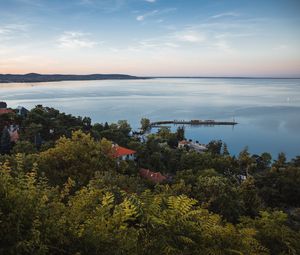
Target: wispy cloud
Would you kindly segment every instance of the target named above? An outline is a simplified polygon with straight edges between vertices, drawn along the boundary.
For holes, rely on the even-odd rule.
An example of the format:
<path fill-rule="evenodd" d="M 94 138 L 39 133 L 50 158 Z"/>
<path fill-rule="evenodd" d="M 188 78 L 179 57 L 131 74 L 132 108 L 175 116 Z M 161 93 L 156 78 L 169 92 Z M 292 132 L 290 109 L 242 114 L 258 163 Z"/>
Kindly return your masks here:
<path fill-rule="evenodd" d="M 141 15 L 138 15 L 136 18 L 137 21 L 143 21 L 147 18 L 151 17 L 158 16 L 172 12 L 176 11 L 178 9 L 174 8 L 170 8 L 166 9 L 160 10 L 155 10 L 145 13 Z"/>
<path fill-rule="evenodd" d="M 167 36 L 163 37 L 160 37 L 152 38 L 137 40 L 133 43 L 132 44 L 127 46 L 128 47 L 120 48 L 116 47 L 110 48 L 111 51 L 116 53 L 117 52 L 124 52 L 128 51 L 135 52 L 140 52 L 145 51 L 143 52 L 151 51 L 149 52 L 158 51 L 162 51 L 175 49 L 180 47 L 180 44 L 176 42 L 171 38 Z"/>
<path fill-rule="evenodd" d="M 216 18 L 229 17 L 239 17 L 240 15 L 240 13 L 232 12 L 223 12 L 225 13 L 221 13 L 211 16 L 211 18 L 218 19 Z"/>
<path fill-rule="evenodd" d="M 180 47 L 179 44 L 178 44 L 171 42 L 165 42 L 164 45 L 170 48 L 176 48 Z"/>
<path fill-rule="evenodd" d="M 214 47 L 223 52 L 228 53 L 232 53 L 234 51 L 232 47 L 229 45 L 228 41 L 224 40 L 220 40 L 216 42 L 213 45 Z"/>
<path fill-rule="evenodd" d="M 157 1 L 155 0 L 144 0 L 147 2 L 151 3 L 155 3 Z"/>
<path fill-rule="evenodd" d="M 19 24 L 7 24 L 9 25 L 0 26 L 0 34 L 8 34 L 16 32 L 21 32 L 19 31 L 23 32 L 27 30 L 28 26 L 29 25 Z"/>
<path fill-rule="evenodd" d="M 176 31 L 173 35 L 174 39 L 178 40 L 177 41 L 193 43 L 198 43 L 203 42 L 206 40 L 206 36 L 198 31 L 192 30 L 190 29 L 189 29 L 181 31 L 177 32 Z"/>
<path fill-rule="evenodd" d="M 59 47 L 64 48 L 70 49 L 87 48 L 91 48 L 98 44 L 98 43 L 88 38 L 89 34 L 80 32 L 70 31 L 66 31 L 58 38 Z"/>
<path fill-rule="evenodd" d="M 142 15 L 138 15 L 136 18 L 137 21 L 144 21 L 146 18 L 157 15 L 159 11 L 158 10 L 154 10 L 154 11 L 149 12 Z"/>
<path fill-rule="evenodd" d="M 0 41 L 6 41 L 12 39 L 13 39 L 20 36 L 20 35 L 24 36 L 28 28 L 28 25 L 24 24 L 6 24 L 8 25 L 0 26 Z"/>
<path fill-rule="evenodd" d="M 177 44 L 167 40 L 164 38 L 155 38 L 157 39 L 153 39 L 143 40 L 139 42 L 138 43 L 138 48 L 141 49 L 154 49 L 171 48 L 177 48 L 180 46 Z"/>
<path fill-rule="evenodd" d="M 232 33 L 228 32 L 226 33 L 222 33 L 215 35 L 215 38 L 219 39 L 226 38 L 236 38 L 249 37 L 257 35 L 254 33 L 246 33 L 240 32 Z"/>

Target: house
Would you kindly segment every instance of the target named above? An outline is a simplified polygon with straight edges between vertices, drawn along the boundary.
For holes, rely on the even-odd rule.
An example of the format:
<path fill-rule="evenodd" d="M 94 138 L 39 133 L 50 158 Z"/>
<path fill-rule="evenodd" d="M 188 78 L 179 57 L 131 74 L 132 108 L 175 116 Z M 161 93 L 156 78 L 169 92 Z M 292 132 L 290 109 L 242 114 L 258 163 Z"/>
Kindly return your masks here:
<path fill-rule="evenodd" d="M 27 115 L 29 111 L 25 108 L 22 106 L 18 106 L 16 110 L 17 114 L 24 117 Z"/>
<path fill-rule="evenodd" d="M 12 109 L 8 109 L 7 106 L 6 102 L 0 102 L 0 115 L 11 113 L 13 113 L 13 110 Z"/>
<path fill-rule="evenodd" d="M 113 147 L 113 157 L 119 160 L 135 160 L 135 157 L 136 151 L 122 147 L 116 144 L 114 144 Z"/>
<path fill-rule="evenodd" d="M 148 139 L 147 135 L 143 134 L 142 134 L 135 132 L 132 136 L 136 139 L 140 141 L 142 143 L 146 143 Z"/>
<path fill-rule="evenodd" d="M 185 140 L 181 140 L 183 141 L 179 141 L 178 146 L 178 148 L 185 148 L 185 146 L 188 146 L 189 142 Z"/>
<path fill-rule="evenodd" d="M 0 102 L 0 109 L 4 109 L 8 107 L 7 106 L 6 102 Z"/>
<path fill-rule="evenodd" d="M 10 135 L 10 138 L 11 142 L 16 143 L 19 139 L 19 135 L 18 130 L 19 132 L 19 126 L 17 125 L 11 125 L 8 127 L 8 131 Z"/>
<path fill-rule="evenodd" d="M 148 169 L 141 168 L 139 171 L 140 176 L 143 178 L 156 184 L 158 184 L 168 179 L 166 178 L 168 177 L 166 177 L 159 172 L 153 172 Z"/>
<path fill-rule="evenodd" d="M 197 143 L 194 143 L 192 142 L 190 145 L 190 149 L 191 149 L 199 153 L 202 153 L 206 151 L 207 149 L 206 145 L 195 142 Z"/>
<path fill-rule="evenodd" d="M 4 108 L 0 108 L 0 115 L 11 113 L 15 112 L 11 109 Z"/>
<path fill-rule="evenodd" d="M 198 141 L 194 142 L 192 140 L 186 141 L 188 140 L 183 140 L 178 143 L 178 148 L 189 148 L 191 150 L 195 151 L 199 153 L 202 153 L 207 150 L 207 146 L 204 144 L 200 144 Z"/>

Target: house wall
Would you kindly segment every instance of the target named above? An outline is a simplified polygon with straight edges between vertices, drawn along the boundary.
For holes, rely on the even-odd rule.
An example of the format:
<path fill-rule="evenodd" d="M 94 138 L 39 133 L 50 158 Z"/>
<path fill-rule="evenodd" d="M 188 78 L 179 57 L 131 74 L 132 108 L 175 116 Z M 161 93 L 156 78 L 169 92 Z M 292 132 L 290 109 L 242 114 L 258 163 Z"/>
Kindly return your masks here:
<path fill-rule="evenodd" d="M 121 160 L 135 160 L 135 155 L 133 154 L 129 154 L 131 155 L 125 155 L 118 158 Z"/>

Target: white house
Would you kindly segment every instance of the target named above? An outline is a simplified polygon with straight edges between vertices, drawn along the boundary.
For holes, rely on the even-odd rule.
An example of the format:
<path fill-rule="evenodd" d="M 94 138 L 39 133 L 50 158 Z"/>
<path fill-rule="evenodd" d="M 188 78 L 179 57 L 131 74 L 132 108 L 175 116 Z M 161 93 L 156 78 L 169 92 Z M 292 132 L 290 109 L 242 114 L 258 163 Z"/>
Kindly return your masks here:
<path fill-rule="evenodd" d="M 189 148 L 191 150 L 195 151 L 199 153 L 202 153 L 207 150 L 207 148 L 205 144 L 201 144 L 197 142 L 187 141 L 188 140 L 183 140 L 178 143 L 178 148 Z"/>

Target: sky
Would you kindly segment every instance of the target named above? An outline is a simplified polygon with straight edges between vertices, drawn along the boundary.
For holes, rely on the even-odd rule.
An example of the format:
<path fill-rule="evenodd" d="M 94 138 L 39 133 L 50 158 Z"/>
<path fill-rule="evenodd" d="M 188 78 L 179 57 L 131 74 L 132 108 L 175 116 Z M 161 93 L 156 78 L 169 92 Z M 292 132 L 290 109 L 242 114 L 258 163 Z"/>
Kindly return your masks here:
<path fill-rule="evenodd" d="M 80 74 L 103 73 L 119 73 L 144 76 L 245 76 L 300 77 L 300 0 L 0 0 L 0 73 L 28 73 L 32 72 L 45 73 Z"/>

